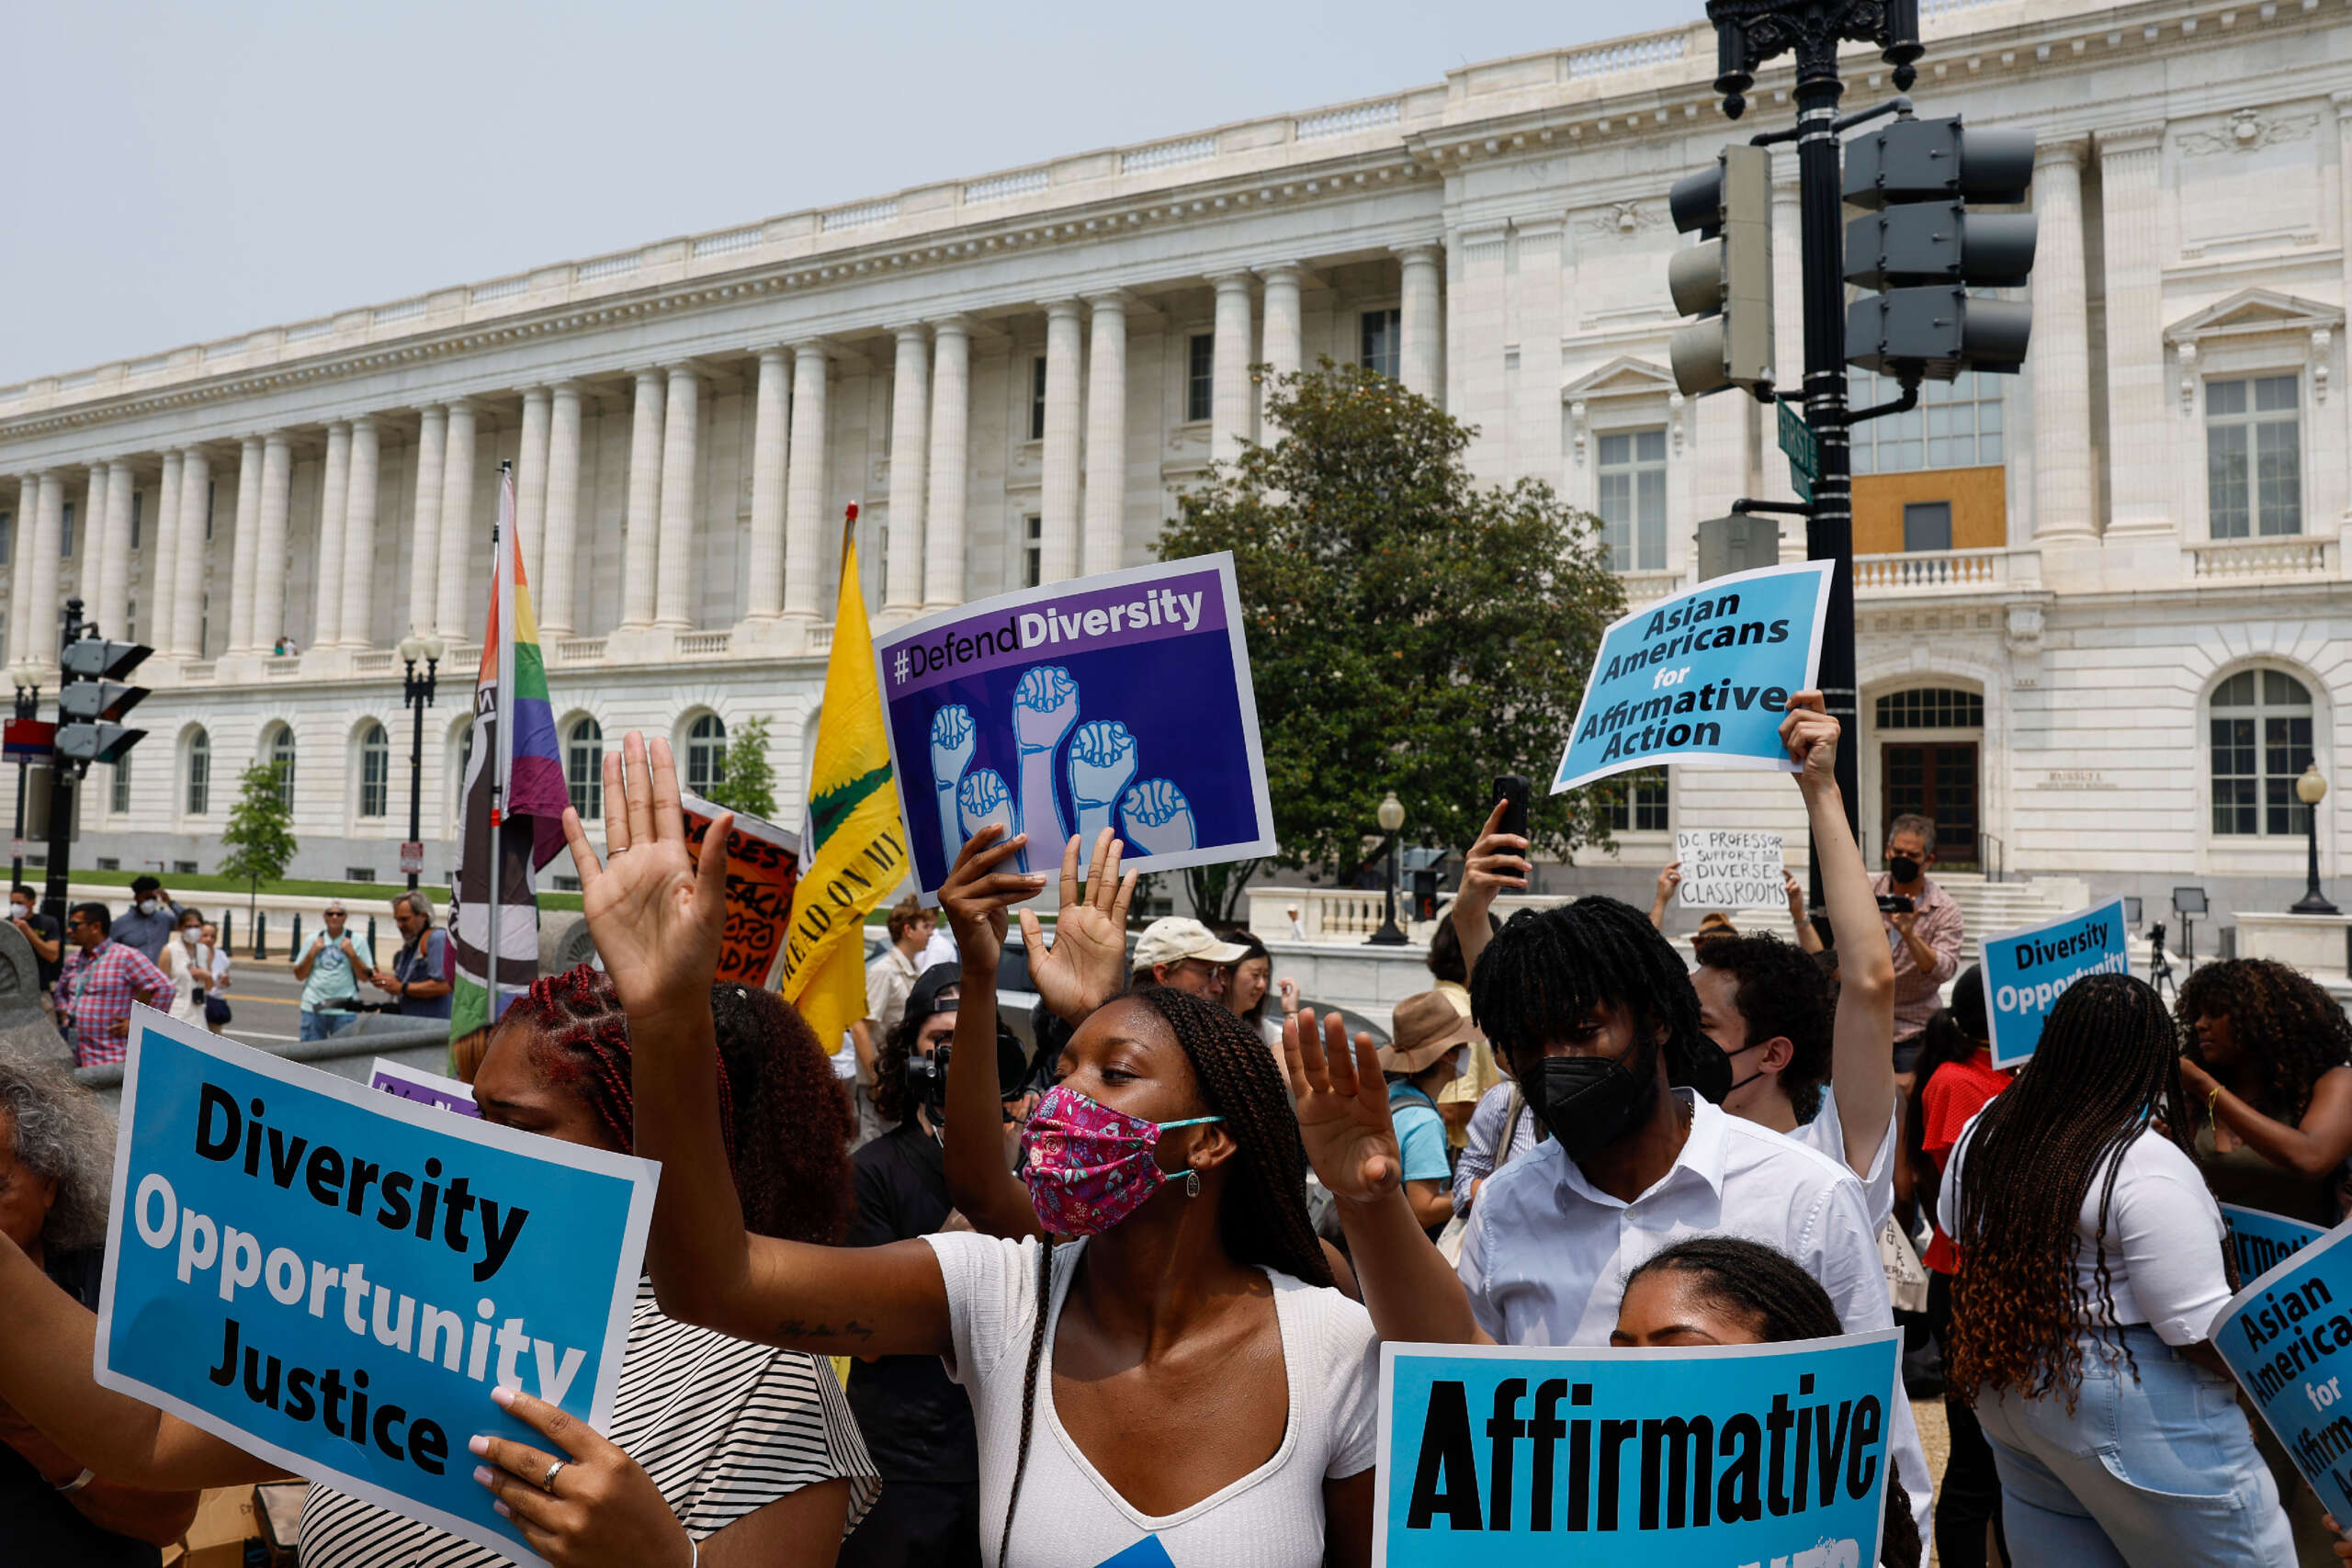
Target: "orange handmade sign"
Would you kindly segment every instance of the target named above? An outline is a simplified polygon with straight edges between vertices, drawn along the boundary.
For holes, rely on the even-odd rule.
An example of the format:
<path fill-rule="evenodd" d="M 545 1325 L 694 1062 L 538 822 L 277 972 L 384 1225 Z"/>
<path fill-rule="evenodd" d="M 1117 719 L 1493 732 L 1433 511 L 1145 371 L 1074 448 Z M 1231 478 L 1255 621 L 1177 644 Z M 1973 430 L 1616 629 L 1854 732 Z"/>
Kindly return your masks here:
<path fill-rule="evenodd" d="M 726 921 L 717 980 L 765 988 L 772 985 L 786 935 L 798 869 L 798 837 L 760 818 L 738 812 L 729 837 L 729 866 L 726 890 Z M 690 794 L 683 796 L 689 851 L 698 863 L 702 844 L 712 822 L 723 808 Z"/>

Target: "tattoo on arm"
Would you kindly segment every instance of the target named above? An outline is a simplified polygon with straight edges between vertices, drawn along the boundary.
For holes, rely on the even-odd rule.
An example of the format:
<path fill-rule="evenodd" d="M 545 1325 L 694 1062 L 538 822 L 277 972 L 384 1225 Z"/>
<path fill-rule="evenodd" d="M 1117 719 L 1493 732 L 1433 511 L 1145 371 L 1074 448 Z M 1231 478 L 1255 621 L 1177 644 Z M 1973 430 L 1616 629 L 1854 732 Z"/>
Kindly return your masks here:
<path fill-rule="evenodd" d="M 801 1338 L 854 1337 L 863 1342 L 870 1341 L 876 1330 L 872 1325 L 860 1323 L 852 1317 L 838 1327 L 828 1323 L 811 1323 L 796 1315 L 778 1324 L 775 1332 L 782 1338 Z"/>

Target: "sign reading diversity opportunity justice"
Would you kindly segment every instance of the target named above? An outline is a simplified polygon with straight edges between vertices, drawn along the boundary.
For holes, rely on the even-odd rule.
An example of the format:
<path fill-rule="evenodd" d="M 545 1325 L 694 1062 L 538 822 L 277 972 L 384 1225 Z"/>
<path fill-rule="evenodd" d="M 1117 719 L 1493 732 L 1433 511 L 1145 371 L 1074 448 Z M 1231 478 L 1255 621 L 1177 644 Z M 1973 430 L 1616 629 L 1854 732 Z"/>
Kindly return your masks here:
<path fill-rule="evenodd" d="M 99 1383 L 164 1409 L 277 1465 L 521 1561 L 537 1561 L 473 1476 L 468 1440 L 479 1431 L 544 1446 L 541 1436 L 492 1404 L 493 1387 L 521 1388 L 605 1430 L 628 1336 L 658 1169 L 648 1162 L 495 1126 L 276 1058 L 138 1008 L 126 1060 L 95 1371 Z"/>
<path fill-rule="evenodd" d="M 1791 1568 L 1866 1568 L 1877 1562 L 1901 1331 L 1893 1329 L 1834 1339 L 1683 1349 L 1538 1348 L 1384 1344 L 1374 1560 L 1388 1568 L 1545 1568 L 1571 1561 L 1581 1568 L 1658 1568 L 1662 1564 L 1789 1564 Z"/>
<path fill-rule="evenodd" d="M 1983 968 L 1995 1065 L 2003 1067 L 2014 1066 L 2031 1057 L 2051 1009 L 2069 987 L 2087 974 L 2130 973 L 2123 903 L 2119 897 L 2100 906 L 1984 942 Z"/>
<path fill-rule="evenodd" d="M 1832 562 L 1809 561 L 1722 576 L 1629 614 L 1606 628 L 1553 789 L 1557 794 L 1615 773 L 1659 764 L 1793 770 L 1778 733 L 1791 694 L 1815 683 Z"/>
<path fill-rule="evenodd" d="M 1677 831 L 1677 859 L 1680 866 L 1679 900 L 1684 908 L 1742 908 L 1776 906 L 1785 903 L 1783 838 L 1781 834 L 1762 831 L 1706 829 Z"/>

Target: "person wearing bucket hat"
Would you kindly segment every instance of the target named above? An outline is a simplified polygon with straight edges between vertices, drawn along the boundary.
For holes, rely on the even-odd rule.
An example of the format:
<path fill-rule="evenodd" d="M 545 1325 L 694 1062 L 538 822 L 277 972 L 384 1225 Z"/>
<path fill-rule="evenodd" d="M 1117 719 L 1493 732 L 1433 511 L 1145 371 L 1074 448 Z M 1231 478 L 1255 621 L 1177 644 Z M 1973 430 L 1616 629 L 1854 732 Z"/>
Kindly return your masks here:
<path fill-rule="evenodd" d="M 1394 1010 L 1392 1043 L 1378 1050 L 1378 1062 L 1387 1082 L 1387 1095 L 1402 1156 L 1405 1190 L 1417 1220 L 1434 1235 L 1452 1218 L 1451 1169 L 1445 1129 L 1435 1101 L 1436 1093 L 1460 1076 L 1470 1043 L 1483 1037 L 1442 992 L 1431 990 L 1403 998 Z"/>
<path fill-rule="evenodd" d="M 1227 979 L 1227 967 L 1247 956 L 1248 950 L 1240 944 L 1222 942 L 1198 919 L 1170 916 L 1152 922 L 1138 937 L 1131 964 L 1133 989 L 1156 985 L 1181 990 L 1215 1001 L 1222 998 Z"/>

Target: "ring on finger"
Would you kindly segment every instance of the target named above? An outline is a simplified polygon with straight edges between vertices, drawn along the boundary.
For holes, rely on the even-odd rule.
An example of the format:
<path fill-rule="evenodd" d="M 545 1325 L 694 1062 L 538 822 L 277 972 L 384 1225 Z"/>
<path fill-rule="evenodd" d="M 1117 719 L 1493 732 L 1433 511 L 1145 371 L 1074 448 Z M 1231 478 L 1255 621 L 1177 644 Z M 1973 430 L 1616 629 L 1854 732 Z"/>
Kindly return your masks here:
<path fill-rule="evenodd" d="M 609 848 L 606 856 L 608 860 L 627 852 L 632 847 L 628 845 L 621 845 Z"/>
<path fill-rule="evenodd" d="M 552 1461 L 539 1482 L 540 1488 L 550 1495 L 554 1493 L 557 1480 L 561 1471 L 566 1468 L 569 1461 L 559 1459 Z"/>

